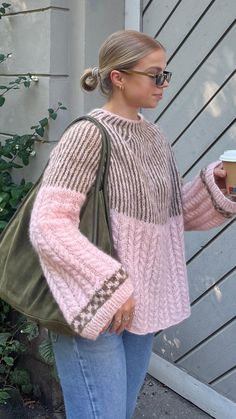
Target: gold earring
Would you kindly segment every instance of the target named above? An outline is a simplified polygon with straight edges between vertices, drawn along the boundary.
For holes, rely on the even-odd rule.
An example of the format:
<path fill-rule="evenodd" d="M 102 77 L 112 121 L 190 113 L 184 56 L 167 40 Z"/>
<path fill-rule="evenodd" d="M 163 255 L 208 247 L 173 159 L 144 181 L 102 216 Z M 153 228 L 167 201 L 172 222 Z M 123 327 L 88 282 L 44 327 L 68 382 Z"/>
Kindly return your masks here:
<path fill-rule="evenodd" d="M 119 85 L 119 88 L 122 92 L 124 90 L 124 86 L 123 85 Z"/>

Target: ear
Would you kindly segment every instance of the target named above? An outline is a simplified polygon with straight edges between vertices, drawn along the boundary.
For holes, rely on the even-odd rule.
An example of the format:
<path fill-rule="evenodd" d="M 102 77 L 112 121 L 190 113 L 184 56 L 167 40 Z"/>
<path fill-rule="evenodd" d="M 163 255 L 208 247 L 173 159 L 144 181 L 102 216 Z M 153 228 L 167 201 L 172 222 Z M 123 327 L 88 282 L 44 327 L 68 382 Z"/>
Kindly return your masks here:
<path fill-rule="evenodd" d="M 119 88 L 122 88 L 124 79 L 123 76 L 123 74 L 117 70 L 112 70 L 110 74 L 110 78 L 113 85 Z"/>

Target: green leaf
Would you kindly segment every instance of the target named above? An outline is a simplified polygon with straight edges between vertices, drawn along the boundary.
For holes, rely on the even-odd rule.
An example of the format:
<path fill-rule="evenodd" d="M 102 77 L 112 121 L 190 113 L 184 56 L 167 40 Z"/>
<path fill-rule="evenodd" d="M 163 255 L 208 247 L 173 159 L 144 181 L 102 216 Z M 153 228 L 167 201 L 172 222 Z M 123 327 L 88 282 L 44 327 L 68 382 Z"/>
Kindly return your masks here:
<path fill-rule="evenodd" d="M 2 85 L 1 84 L 0 89 L 7 89 L 7 86 L 4 86 Z M 0 59 L 1 61 L 1 56 Z"/>
<path fill-rule="evenodd" d="M 0 187 L 2 184 L 3 188 L 5 187 L 8 188 L 11 183 L 12 183 L 12 179 L 9 173 L 7 172 L 3 172 L 5 173 L 0 173 Z M 8 191 L 6 190 L 2 189 L 5 191 Z"/>
<path fill-rule="evenodd" d="M 39 121 L 39 122 L 42 127 L 44 127 L 48 125 L 48 118 L 45 118 Z"/>
<path fill-rule="evenodd" d="M 3 171 L 10 169 L 12 167 L 11 163 L 8 163 L 4 161 L 0 161 L 0 171 L 1 171 L 5 170 Z"/>
<path fill-rule="evenodd" d="M 2 6 L 0 9 L 0 13 L 5 14 L 5 10 Z"/>
<path fill-rule="evenodd" d="M 5 345 L 9 337 L 11 337 L 11 333 L 6 332 L 4 333 L 0 333 L 0 345 Z"/>
<path fill-rule="evenodd" d="M 21 385 L 28 385 L 30 382 L 30 377 L 28 371 L 19 368 L 15 368 L 13 372 L 11 374 L 11 379 L 14 384 Z"/>
<path fill-rule="evenodd" d="M 60 106 L 59 110 L 60 109 L 62 110 L 66 110 L 68 109 L 64 106 Z"/>
<path fill-rule="evenodd" d="M 5 55 L 4 54 L 0 54 L 0 60 L 4 60 L 5 59 Z"/>
<path fill-rule="evenodd" d="M 58 102 L 58 105 L 61 106 L 62 104 L 62 102 Z"/>
<path fill-rule="evenodd" d="M 2 6 L 5 8 L 7 8 L 11 6 L 11 4 L 6 3 L 2 3 Z"/>
<path fill-rule="evenodd" d="M 39 127 L 39 125 L 35 125 L 30 127 L 32 128 L 30 129 L 35 129 Z"/>
<path fill-rule="evenodd" d="M 9 393 L 5 391 L 0 389 L 0 402 L 1 404 L 5 404 L 6 400 L 8 400 L 10 397 Z"/>
<path fill-rule="evenodd" d="M 8 147 L 5 146 L 4 148 L 0 149 L 0 155 L 1 155 L 7 158 L 11 159 L 13 156 L 10 151 Z"/>
<path fill-rule="evenodd" d="M 9 195 L 8 193 L 4 192 L 0 192 L 0 203 L 5 202 L 7 202 L 8 201 L 10 196 Z"/>
<path fill-rule="evenodd" d="M 9 203 L 13 209 L 17 209 L 18 206 L 20 201 L 15 199 L 11 199 L 10 198 Z"/>
<path fill-rule="evenodd" d="M 0 374 L 4 374 L 6 370 L 6 367 L 2 364 L 0 364 Z"/>
<path fill-rule="evenodd" d="M 4 358 L 3 356 L 3 361 L 9 366 L 13 366 L 14 364 L 14 358 L 6 356 Z"/>
<path fill-rule="evenodd" d="M 2 96 L 0 96 L 0 106 L 2 106 L 4 104 L 5 100 L 6 99 Z"/>
<path fill-rule="evenodd" d="M 18 200 L 21 196 L 22 192 L 21 189 L 15 189 L 17 188 L 11 190 L 11 195 L 14 200 Z"/>
<path fill-rule="evenodd" d="M 33 388 L 33 386 L 29 383 L 27 384 L 25 384 L 21 385 L 21 389 L 23 393 L 28 394 L 30 394 L 32 392 Z"/>
<path fill-rule="evenodd" d="M 30 81 L 25 81 L 24 84 L 24 86 L 28 88 L 29 86 L 30 88 L 30 83 L 31 85 Z"/>
<path fill-rule="evenodd" d="M 52 365 L 54 364 L 54 356 L 53 352 L 52 343 L 50 339 L 46 339 L 38 346 L 39 353 L 42 358 L 47 364 Z"/>
<path fill-rule="evenodd" d="M 54 109 L 50 108 L 48 110 L 49 114 L 50 114 L 54 113 Z"/>
<path fill-rule="evenodd" d="M 50 114 L 50 116 L 54 121 L 57 117 L 57 114 L 58 113 L 54 112 Z"/>
<path fill-rule="evenodd" d="M 41 137 L 45 136 L 44 135 L 44 128 L 42 127 L 40 127 L 36 129 L 36 133 Z"/>
<path fill-rule="evenodd" d="M 8 216 L 9 212 L 8 210 L 2 209 L 0 206 L 1 212 L 0 213 L 1 219 L 2 217 L 5 218 Z"/>
<path fill-rule="evenodd" d="M 37 323 L 28 320 L 26 324 L 22 327 L 21 332 L 26 334 L 29 341 L 30 341 L 36 338 L 39 334 L 39 328 L 37 324 Z"/>
<path fill-rule="evenodd" d="M 2 230 L 6 227 L 7 223 L 6 221 L 0 221 L 0 230 Z"/>
<path fill-rule="evenodd" d="M 20 157 L 21 157 L 23 163 L 26 167 L 29 163 L 29 156 L 27 152 L 22 152 Z"/>
<path fill-rule="evenodd" d="M 23 168 L 23 166 L 15 163 L 13 161 L 11 164 L 12 169 L 13 168 Z"/>

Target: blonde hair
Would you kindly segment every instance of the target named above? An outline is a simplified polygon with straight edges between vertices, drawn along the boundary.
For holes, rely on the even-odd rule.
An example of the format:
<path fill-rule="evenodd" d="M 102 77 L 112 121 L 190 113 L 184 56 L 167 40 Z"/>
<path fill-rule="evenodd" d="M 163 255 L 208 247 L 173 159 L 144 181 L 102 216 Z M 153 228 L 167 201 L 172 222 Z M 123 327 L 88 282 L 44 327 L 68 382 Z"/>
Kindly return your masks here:
<path fill-rule="evenodd" d="M 89 92 L 95 89 L 99 85 L 100 90 L 105 96 L 109 96 L 112 94 L 113 88 L 110 76 L 111 71 L 114 70 L 131 69 L 143 58 L 154 51 L 160 49 L 165 50 L 161 43 L 144 33 L 131 30 L 121 30 L 110 35 L 102 45 L 99 51 L 99 68 L 95 67 L 86 69 L 80 78 L 80 82 L 82 89 Z"/>

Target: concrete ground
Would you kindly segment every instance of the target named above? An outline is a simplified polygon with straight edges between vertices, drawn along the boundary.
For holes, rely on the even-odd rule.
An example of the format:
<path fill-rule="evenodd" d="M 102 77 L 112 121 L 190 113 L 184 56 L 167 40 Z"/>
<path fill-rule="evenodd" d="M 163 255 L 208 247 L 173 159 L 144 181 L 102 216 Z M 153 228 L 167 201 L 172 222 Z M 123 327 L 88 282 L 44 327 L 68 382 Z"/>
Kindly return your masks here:
<path fill-rule="evenodd" d="M 185 399 L 180 396 L 164 385 L 148 375 L 147 376 L 139 397 L 136 410 L 133 419 L 139 419 L 143 418 L 148 419 L 156 418 L 161 419 L 206 419 L 212 417 L 207 414 Z"/>
<path fill-rule="evenodd" d="M 133 419 L 150 419 L 154 418 L 163 419 L 206 419 L 211 417 L 158 381 L 148 375 L 147 376 L 139 396 L 136 410 Z M 44 406 L 38 402 L 30 401 L 28 403 L 24 403 L 24 406 L 20 404 L 9 404 L 5 406 L 0 406 L 0 419 L 65 419 L 62 406 L 57 412 L 52 412 Z"/>

